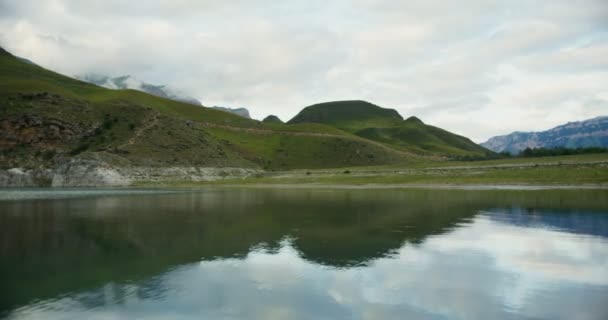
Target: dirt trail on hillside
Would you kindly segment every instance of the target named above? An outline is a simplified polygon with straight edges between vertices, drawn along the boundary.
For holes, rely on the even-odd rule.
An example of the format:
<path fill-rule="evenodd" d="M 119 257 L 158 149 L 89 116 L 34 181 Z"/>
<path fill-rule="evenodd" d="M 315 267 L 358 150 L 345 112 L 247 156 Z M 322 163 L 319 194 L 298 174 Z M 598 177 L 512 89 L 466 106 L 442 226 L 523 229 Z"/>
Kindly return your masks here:
<path fill-rule="evenodd" d="M 403 156 L 425 159 L 437 160 L 441 157 L 424 156 L 404 151 L 394 149 L 383 144 L 382 143 L 354 136 L 342 135 L 326 133 L 310 132 L 286 131 L 276 131 L 267 129 L 249 128 L 235 127 L 204 122 L 202 125 L 210 128 L 216 128 L 259 135 L 268 135 L 275 134 L 291 136 L 325 137 L 330 138 L 336 138 L 362 142 L 374 145 L 390 152 L 399 154 Z"/>
<path fill-rule="evenodd" d="M 119 146 L 118 147 L 118 148 L 122 148 L 126 146 L 132 145 L 141 137 L 144 132 L 150 129 L 158 124 L 159 120 L 159 114 L 155 114 L 151 116 L 151 121 L 149 118 L 145 121 L 145 125 L 138 128 L 136 130 L 132 137 L 131 137 L 123 144 Z"/>

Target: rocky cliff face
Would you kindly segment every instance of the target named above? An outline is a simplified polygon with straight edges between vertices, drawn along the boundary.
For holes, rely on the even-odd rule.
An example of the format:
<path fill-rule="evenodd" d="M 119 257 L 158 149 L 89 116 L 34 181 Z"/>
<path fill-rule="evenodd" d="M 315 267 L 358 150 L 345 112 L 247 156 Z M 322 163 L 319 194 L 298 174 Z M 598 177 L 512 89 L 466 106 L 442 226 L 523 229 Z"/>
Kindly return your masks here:
<path fill-rule="evenodd" d="M 508 152 L 512 154 L 516 154 L 527 148 L 553 148 L 562 147 L 571 148 L 594 147 L 608 147 L 608 117 L 605 116 L 579 122 L 571 122 L 546 131 L 538 132 L 515 132 L 508 135 L 494 137 L 483 143 L 481 145 L 495 152 Z"/>
<path fill-rule="evenodd" d="M 64 122 L 60 120 L 46 118 L 35 115 L 26 115 L 16 118 L 0 119 L 0 147 L 5 148 L 10 148 L 24 144 L 41 149 L 50 149 L 55 148 L 87 134 L 87 128 L 71 123 Z"/>

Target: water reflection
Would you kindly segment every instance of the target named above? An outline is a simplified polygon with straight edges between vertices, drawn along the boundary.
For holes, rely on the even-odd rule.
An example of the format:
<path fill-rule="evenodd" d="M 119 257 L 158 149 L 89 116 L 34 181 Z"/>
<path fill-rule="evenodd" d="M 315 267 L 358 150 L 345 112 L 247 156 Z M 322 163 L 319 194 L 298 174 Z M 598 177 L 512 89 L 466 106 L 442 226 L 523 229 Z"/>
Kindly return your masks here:
<path fill-rule="evenodd" d="M 564 318 L 603 319 L 608 312 L 605 301 L 608 296 L 608 238 L 586 225 L 606 225 L 608 209 L 606 191 L 496 192 L 408 190 L 404 191 L 286 191 L 270 190 L 212 191 L 200 193 L 59 200 L 21 203 L 1 203 L 0 225 L 3 229 L 0 271 L 5 284 L 3 294 L 8 318 L 81 319 L 165 318 L 256 319 L 439 319 Z"/>
<path fill-rule="evenodd" d="M 520 226 L 535 228 L 547 228 L 576 233 L 608 237 L 608 219 L 592 211 L 554 209 L 550 210 L 534 208 L 513 207 L 503 210 L 493 210 L 492 219 L 503 222 Z"/>

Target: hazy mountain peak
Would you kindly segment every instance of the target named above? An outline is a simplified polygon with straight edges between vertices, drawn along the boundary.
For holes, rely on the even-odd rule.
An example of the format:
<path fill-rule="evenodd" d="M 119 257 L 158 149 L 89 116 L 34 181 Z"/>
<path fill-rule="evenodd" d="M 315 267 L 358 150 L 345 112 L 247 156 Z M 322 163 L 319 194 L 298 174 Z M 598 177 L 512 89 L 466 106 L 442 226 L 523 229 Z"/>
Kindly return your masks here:
<path fill-rule="evenodd" d="M 130 75 L 124 75 L 116 77 L 110 77 L 106 75 L 95 73 L 87 73 L 75 76 L 77 79 L 110 89 L 129 89 L 141 91 L 165 98 L 197 105 L 202 105 L 201 102 L 180 90 L 167 85 L 153 85 L 140 80 Z"/>
<path fill-rule="evenodd" d="M 251 119 L 248 109 L 240 107 L 241 108 L 234 108 L 217 106 L 213 106 L 212 109 L 214 109 L 238 115 L 245 118 Z"/>

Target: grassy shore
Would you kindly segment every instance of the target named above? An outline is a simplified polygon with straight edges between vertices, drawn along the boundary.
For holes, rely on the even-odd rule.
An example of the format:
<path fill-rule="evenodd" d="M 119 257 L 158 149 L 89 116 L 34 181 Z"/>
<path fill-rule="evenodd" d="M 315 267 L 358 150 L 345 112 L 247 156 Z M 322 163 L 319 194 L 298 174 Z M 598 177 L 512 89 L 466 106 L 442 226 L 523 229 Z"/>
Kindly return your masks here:
<path fill-rule="evenodd" d="M 259 176 L 240 179 L 229 179 L 211 182 L 196 182 L 184 181 L 162 182 L 163 186 L 176 186 L 192 187 L 210 185 L 349 185 L 357 186 L 368 185 L 545 185 L 573 185 L 608 186 L 608 154 L 592 154 L 586 155 L 534 158 L 519 158 L 482 161 L 457 162 L 453 161 L 440 161 L 412 163 L 405 166 L 390 166 L 362 167 L 316 170 L 300 170 L 277 172 L 269 172 Z"/>

